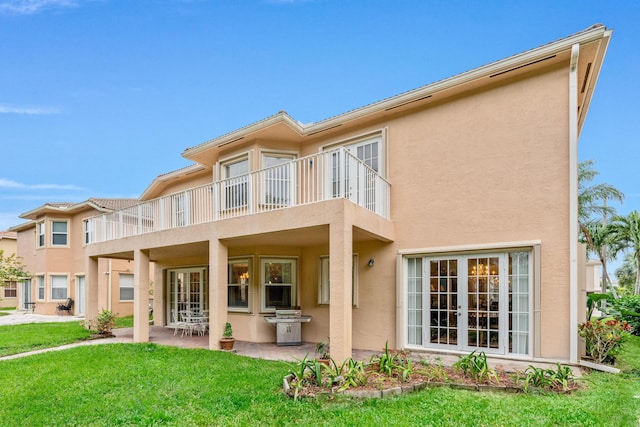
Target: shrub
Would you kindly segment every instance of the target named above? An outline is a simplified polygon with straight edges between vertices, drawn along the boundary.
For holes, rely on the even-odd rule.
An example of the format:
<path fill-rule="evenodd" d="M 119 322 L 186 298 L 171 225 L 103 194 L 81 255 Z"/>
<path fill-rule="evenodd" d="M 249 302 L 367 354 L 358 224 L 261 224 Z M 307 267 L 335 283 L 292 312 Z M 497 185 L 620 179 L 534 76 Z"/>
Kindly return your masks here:
<path fill-rule="evenodd" d="M 640 295 L 629 295 L 620 298 L 614 301 L 614 306 L 620 313 L 620 319 L 630 324 L 633 329 L 632 333 L 635 335 L 640 336 L 640 312 Z"/>
<path fill-rule="evenodd" d="M 519 380 L 523 381 L 523 390 L 528 391 L 530 386 L 541 388 L 546 388 L 550 389 L 561 386 L 564 391 L 568 390 L 569 382 L 575 380 L 571 368 L 557 363 L 557 370 L 540 368 L 530 365 L 525 371 L 523 375 L 518 378 Z"/>
<path fill-rule="evenodd" d="M 85 327 L 91 330 L 95 330 L 99 334 L 108 335 L 106 334 L 111 334 L 113 328 L 115 324 L 115 320 L 116 316 L 112 311 L 103 309 L 94 320 L 85 321 Z"/>
<path fill-rule="evenodd" d="M 579 325 L 579 335 L 585 339 L 587 354 L 592 357 L 595 362 L 613 364 L 622 344 L 629 335 L 631 327 L 627 322 L 614 319 L 608 320 L 594 320 L 585 322 Z"/>
<path fill-rule="evenodd" d="M 477 353 L 474 351 L 468 355 L 459 357 L 458 361 L 453 364 L 453 368 L 461 372 L 465 375 L 469 375 L 473 380 L 482 382 L 493 378 L 496 382 L 499 382 L 496 372 L 488 366 L 486 354 L 483 352 Z"/>

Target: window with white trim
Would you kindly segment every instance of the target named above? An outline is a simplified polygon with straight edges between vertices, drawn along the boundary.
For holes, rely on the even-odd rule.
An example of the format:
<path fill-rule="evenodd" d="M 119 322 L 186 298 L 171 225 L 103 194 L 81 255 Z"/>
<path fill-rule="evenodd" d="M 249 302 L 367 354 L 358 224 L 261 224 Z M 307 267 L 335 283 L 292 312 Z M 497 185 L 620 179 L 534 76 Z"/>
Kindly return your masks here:
<path fill-rule="evenodd" d="M 44 247 L 45 245 L 45 223 L 46 222 L 42 221 L 37 223 L 36 227 L 37 231 L 37 247 Z"/>
<path fill-rule="evenodd" d="M 329 256 L 321 256 L 319 263 L 319 273 L 318 296 L 318 304 L 330 304 L 330 269 Z M 357 308 L 358 305 L 358 255 L 353 253 L 352 276 L 352 305 Z"/>
<path fill-rule="evenodd" d="M 250 312 L 252 305 L 252 296 L 253 292 L 252 281 L 252 258 L 247 257 L 243 258 L 232 258 L 228 260 L 228 311 Z"/>
<path fill-rule="evenodd" d="M 51 275 L 51 300 L 65 300 L 68 296 L 68 277 L 65 275 Z"/>
<path fill-rule="evenodd" d="M 297 259 L 293 258 L 262 258 L 260 263 L 261 267 L 261 292 L 262 296 L 261 309 L 264 312 L 274 312 L 277 307 L 289 307 L 297 305 Z"/>
<path fill-rule="evenodd" d="M 67 246 L 68 242 L 68 221 L 51 221 L 52 227 L 51 245 L 56 246 Z"/>
<path fill-rule="evenodd" d="M 289 206 L 293 203 L 293 192 L 294 186 L 292 181 L 294 176 L 292 161 L 297 157 L 293 154 L 273 153 L 263 153 L 263 172 L 261 184 L 263 188 L 260 191 L 262 206 L 276 207 Z"/>
<path fill-rule="evenodd" d="M 247 155 L 243 157 L 238 158 L 222 163 L 221 168 L 222 178 L 224 181 L 224 209 L 234 209 L 248 206 L 249 196 L 249 159 Z"/>
<path fill-rule="evenodd" d="M 84 242 L 85 244 L 89 244 L 91 242 L 92 238 L 92 234 L 90 229 L 90 225 L 88 220 L 84 220 L 83 222 L 84 236 Z"/>
<path fill-rule="evenodd" d="M 120 301 L 133 301 L 134 297 L 134 275 L 130 274 L 120 273 L 119 278 L 119 297 Z"/>
<path fill-rule="evenodd" d="M 17 294 L 17 282 L 13 281 L 8 281 L 10 282 L 5 282 L 4 287 L 4 297 L 7 298 L 16 298 Z"/>
<path fill-rule="evenodd" d="M 43 275 L 39 275 L 41 276 L 37 276 L 38 292 L 38 300 L 45 300 L 45 276 Z"/>

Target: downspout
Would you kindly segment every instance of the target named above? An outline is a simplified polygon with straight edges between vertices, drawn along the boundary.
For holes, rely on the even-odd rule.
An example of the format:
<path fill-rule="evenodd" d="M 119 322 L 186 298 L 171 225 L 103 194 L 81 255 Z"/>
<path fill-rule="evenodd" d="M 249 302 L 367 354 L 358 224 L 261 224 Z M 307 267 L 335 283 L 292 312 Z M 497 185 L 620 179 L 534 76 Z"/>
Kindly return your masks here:
<path fill-rule="evenodd" d="M 570 193 L 569 208 L 569 227 L 570 269 L 569 273 L 570 311 L 570 363 L 578 363 L 578 259 L 578 149 L 577 144 L 578 138 L 578 63 L 580 44 L 573 44 L 571 51 L 569 81 L 569 189 Z"/>

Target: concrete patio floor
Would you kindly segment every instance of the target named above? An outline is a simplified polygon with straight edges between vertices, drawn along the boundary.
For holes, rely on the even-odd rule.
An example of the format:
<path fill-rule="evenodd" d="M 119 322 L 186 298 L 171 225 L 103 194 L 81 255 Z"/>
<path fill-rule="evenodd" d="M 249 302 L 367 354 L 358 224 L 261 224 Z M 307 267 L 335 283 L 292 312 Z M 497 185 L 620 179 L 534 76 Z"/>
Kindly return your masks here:
<path fill-rule="evenodd" d="M 255 343 L 236 340 L 233 352 L 239 355 L 268 360 L 276 360 L 292 362 L 302 359 L 306 356 L 310 358 L 315 358 L 315 343 L 305 342 L 301 345 L 293 346 L 278 346 L 274 343 Z M 209 335 L 200 336 L 196 335 L 190 336 L 181 336 L 179 331 L 175 336 L 173 328 L 158 326 L 150 326 L 150 342 L 163 345 L 187 348 L 196 348 L 209 349 Z M 523 371 L 530 365 L 547 368 L 555 369 L 555 364 L 551 363 L 513 360 L 493 357 L 487 354 L 489 365 L 493 368 L 499 367 L 507 371 Z M 450 366 L 458 360 L 458 355 L 452 354 L 428 352 L 410 352 L 414 360 L 422 359 L 435 364 L 441 363 L 446 366 Z M 133 342 L 133 328 L 124 328 L 113 330 L 117 342 Z M 378 351 L 354 349 L 352 356 L 355 360 L 369 361 L 372 355 L 384 353 L 382 348 Z M 581 369 L 576 366 L 572 366 L 575 375 L 582 375 Z"/>

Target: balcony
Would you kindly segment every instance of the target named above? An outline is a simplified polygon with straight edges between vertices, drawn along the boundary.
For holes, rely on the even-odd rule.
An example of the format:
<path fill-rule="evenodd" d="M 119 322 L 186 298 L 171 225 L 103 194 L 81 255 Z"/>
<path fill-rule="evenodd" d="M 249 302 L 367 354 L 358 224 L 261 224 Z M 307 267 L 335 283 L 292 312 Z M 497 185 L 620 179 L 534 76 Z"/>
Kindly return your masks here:
<path fill-rule="evenodd" d="M 87 244 L 110 241 L 144 234 L 244 216 L 331 200 L 337 198 L 344 198 L 385 218 L 390 219 L 390 185 L 388 181 L 346 149 L 341 148 L 312 155 L 274 166 L 146 201 L 124 209 L 90 218 L 87 222 Z"/>

